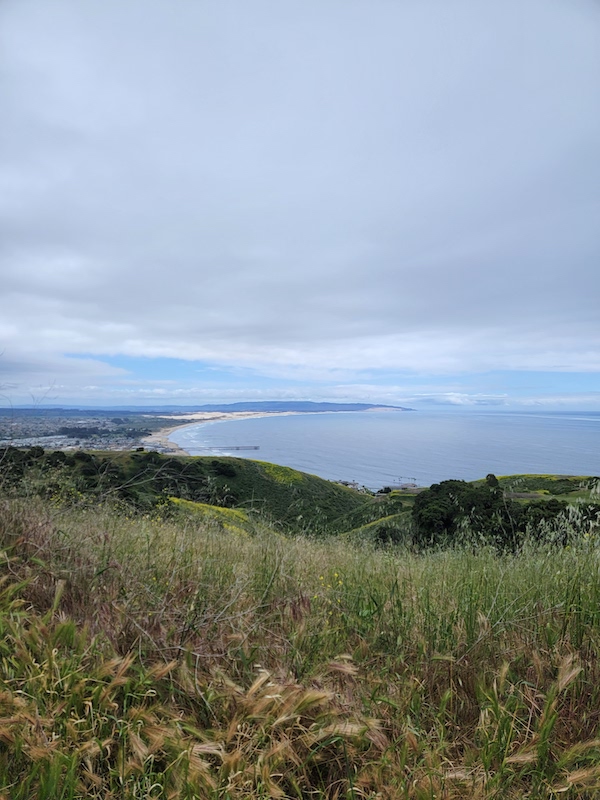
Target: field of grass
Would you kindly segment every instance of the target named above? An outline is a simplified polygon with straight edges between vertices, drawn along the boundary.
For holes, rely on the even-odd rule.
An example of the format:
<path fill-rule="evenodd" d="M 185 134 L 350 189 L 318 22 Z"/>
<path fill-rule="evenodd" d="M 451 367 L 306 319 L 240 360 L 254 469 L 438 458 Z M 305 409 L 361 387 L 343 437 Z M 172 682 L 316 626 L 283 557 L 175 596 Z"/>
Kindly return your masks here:
<path fill-rule="evenodd" d="M 175 517 L 135 514 L 106 505 L 53 504 L 45 499 L 6 497 L 0 501 L 0 798 L 15 800 L 67 798 L 196 798 L 222 800 L 281 798 L 381 799 L 498 798 L 595 798 L 600 793 L 600 553 L 597 527 L 589 525 L 565 548 L 524 545 L 517 554 L 500 554 L 488 548 L 433 550 L 423 554 L 335 537 L 286 536 L 251 516 L 204 514 L 192 504 L 178 503 Z"/>
<path fill-rule="evenodd" d="M 520 475 L 499 476 L 499 486 L 510 495 L 528 494 L 543 499 L 554 498 L 568 502 L 597 502 L 600 495 L 600 478 L 594 478 L 586 476 L 540 475 L 520 474 Z"/>
<path fill-rule="evenodd" d="M 242 510 L 254 517 L 267 519 L 285 531 L 320 533 L 347 526 L 347 515 L 359 514 L 360 522 L 373 520 L 373 515 L 385 515 L 378 501 L 345 486 L 287 468 L 258 461 L 225 457 L 171 457 L 152 452 L 93 452 L 79 451 L 67 454 L 33 447 L 28 450 L 9 448 L 0 451 L 0 485 L 20 496 L 42 495 L 54 503 L 107 499 L 120 501 L 140 511 L 152 511 L 172 497 Z"/>

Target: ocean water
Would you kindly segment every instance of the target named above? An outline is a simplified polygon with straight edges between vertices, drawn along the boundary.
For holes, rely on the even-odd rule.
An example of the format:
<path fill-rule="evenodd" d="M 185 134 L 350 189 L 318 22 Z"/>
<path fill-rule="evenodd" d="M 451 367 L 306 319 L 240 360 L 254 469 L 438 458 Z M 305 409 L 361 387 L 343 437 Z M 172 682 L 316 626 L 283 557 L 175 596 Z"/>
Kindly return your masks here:
<path fill-rule="evenodd" d="M 175 431 L 169 438 L 193 455 L 228 455 L 257 459 L 285 465 L 329 479 L 354 481 L 373 489 L 392 484 L 411 482 L 424 486 L 450 478 L 472 480 L 483 477 L 490 472 L 499 475 L 522 473 L 600 475 L 600 413 L 553 413 L 431 412 L 410 412 L 345 412 L 278 416 L 197 424 Z M 260 450 L 236 451 L 233 446 L 258 446 Z"/>

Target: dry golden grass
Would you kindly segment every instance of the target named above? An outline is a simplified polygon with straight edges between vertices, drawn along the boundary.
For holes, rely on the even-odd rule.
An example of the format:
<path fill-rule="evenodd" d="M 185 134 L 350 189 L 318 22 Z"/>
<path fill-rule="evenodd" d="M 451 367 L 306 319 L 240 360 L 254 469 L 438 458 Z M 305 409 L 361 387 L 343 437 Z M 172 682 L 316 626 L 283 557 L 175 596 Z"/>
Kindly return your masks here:
<path fill-rule="evenodd" d="M 183 514 L 177 521 L 126 517 L 107 508 L 58 509 L 6 500 L 0 506 L 1 585 L 0 598 L 0 795 L 9 798 L 288 798 L 594 798 L 600 791 L 599 699 L 600 561 L 594 535 L 567 550 L 533 549 L 514 557 L 490 552 L 448 551 L 419 556 L 402 551 L 361 548 L 336 540 L 288 539 L 261 527 L 248 536 Z"/>

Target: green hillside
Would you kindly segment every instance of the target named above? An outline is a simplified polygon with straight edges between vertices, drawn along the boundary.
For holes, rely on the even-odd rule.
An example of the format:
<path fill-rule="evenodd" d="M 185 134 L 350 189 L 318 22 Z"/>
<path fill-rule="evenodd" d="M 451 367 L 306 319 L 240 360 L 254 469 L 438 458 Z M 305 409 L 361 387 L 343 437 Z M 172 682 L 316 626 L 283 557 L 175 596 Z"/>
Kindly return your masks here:
<path fill-rule="evenodd" d="M 227 458 L 174 458 L 153 453 L 69 453 L 8 448 L 0 458 L 0 800 L 139 800 L 265 800 L 272 798 L 331 800 L 522 800 L 592 800 L 600 790 L 600 513 L 597 478 L 561 476 L 488 476 L 479 482 L 443 481 L 415 494 L 396 490 L 375 497 L 273 464 Z"/>
<path fill-rule="evenodd" d="M 132 512 L 132 505 L 22 497 L 7 489 L 0 500 L 0 799 L 13 800 L 266 800 L 273 798 L 300 800 L 522 800 L 592 800 L 600 789 L 600 554 L 598 525 L 586 528 L 568 547 L 530 543 L 517 554 L 479 546 L 415 552 L 414 547 L 371 547 L 373 524 L 337 537 L 285 536 L 246 511 L 178 499 L 174 515 Z M 408 511 L 378 521 L 394 528 Z M 33 489 L 24 479 L 20 491 Z"/>
<path fill-rule="evenodd" d="M 21 449 L 10 447 L 0 451 L 0 481 L 2 490 L 16 496 L 41 496 L 55 505 L 105 501 L 122 505 L 137 513 L 159 513 L 163 516 L 180 513 L 183 501 L 195 504 L 197 514 L 207 514 L 207 507 L 242 511 L 246 524 L 259 519 L 287 533 L 342 534 L 379 543 L 411 543 L 418 547 L 484 541 L 498 547 L 517 548 L 533 528 L 548 541 L 555 541 L 555 521 L 565 516 L 567 505 L 577 508 L 581 524 L 591 524 L 599 510 L 598 479 L 578 476 L 527 475 L 493 476 L 477 481 L 444 481 L 420 492 L 395 490 L 373 495 L 286 467 L 265 462 L 227 457 L 176 457 L 141 450 L 130 452 L 45 451 L 40 447 Z M 211 514 L 225 523 L 227 516 Z"/>
<path fill-rule="evenodd" d="M 328 530 L 338 530 L 346 524 L 346 517 L 358 513 L 362 517 L 374 502 L 369 496 L 315 476 L 265 462 L 223 457 L 171 457 L 152 452 L 45 452 L 39 446 L 26 450 L 7 448 L 0 457 L 0 474 L 4 487 L 18 494 L 39 494 L 55 503 L 80 501 L 84 498 L 110 500 L 128 504 L 139 511 L 168 510 L 171 497 L 228 508 L 242 509 L 248 514 L 276 523 L 284 530 L 318 533 Z"/>

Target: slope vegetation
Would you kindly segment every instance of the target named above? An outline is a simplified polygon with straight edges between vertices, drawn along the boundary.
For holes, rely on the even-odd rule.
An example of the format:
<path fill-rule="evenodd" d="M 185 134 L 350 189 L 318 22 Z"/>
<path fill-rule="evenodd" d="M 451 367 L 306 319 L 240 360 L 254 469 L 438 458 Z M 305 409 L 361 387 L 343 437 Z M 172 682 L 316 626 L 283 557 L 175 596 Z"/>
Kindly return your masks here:
<path fill-rule="evenodd" d="M 348 515 L 361 512 L 373 503 L 371 498 L 354 490 L 293 469 L 263 462 L 232 458 L 190 457 L 171 457 L 152 452 L 95 453 L 80 451 L 70 454 L 58 451 L 46 452 L 39 446 L 28 449 L 6 448 L 0 456 L 0 473 L 4 487 L 20 494 L 40 494 L 54 502 L 80 501 L 83 497 L 124 502 L 141 511 L 165 508 L 173 498 L 228 508 L 235 508 L 278 524 L 284 530 L 316 533 L 338 530 Z"/>

